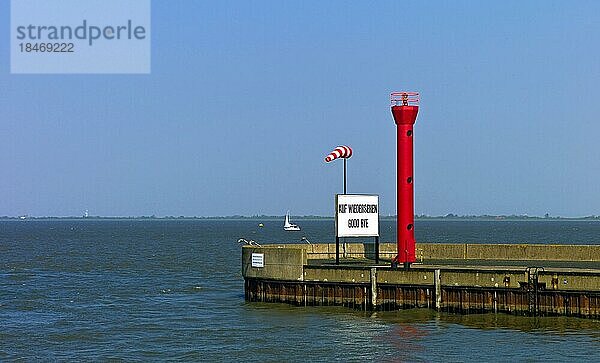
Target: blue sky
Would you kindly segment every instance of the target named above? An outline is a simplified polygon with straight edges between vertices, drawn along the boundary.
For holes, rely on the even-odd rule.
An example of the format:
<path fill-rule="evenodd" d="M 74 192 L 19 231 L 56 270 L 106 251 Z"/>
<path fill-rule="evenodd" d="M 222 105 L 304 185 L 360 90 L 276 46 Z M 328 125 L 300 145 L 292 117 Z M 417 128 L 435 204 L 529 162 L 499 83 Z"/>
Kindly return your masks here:
<path fill-rule="evenodd" d="M 395 214 L 395 127 L 389 111 L 389 93 L 398 89 L 421 92 L 421 108 L 415 129 L 415 212 L 419 214 L 514 214 L 580 216 L 600 213 L 600 101 L 600 2 L 432 2 L 203 1 L 181 0 L 152 2 L 152 73 L 148 75 L 11 75 L 9 53 L 9 1 L 0 2 L 0 100 L 0 215 L 68 216 L 81 215 L 86 208 L 93 215 L 245 215 L 286 213 L 332 215 L 334 194 L 341 191 L 342 162 L 325 164 L 322 158 L 338 144 L 352 145 L 355 154 L 348 162 L 348 192 L 380 194 L 382 214 Z"/>

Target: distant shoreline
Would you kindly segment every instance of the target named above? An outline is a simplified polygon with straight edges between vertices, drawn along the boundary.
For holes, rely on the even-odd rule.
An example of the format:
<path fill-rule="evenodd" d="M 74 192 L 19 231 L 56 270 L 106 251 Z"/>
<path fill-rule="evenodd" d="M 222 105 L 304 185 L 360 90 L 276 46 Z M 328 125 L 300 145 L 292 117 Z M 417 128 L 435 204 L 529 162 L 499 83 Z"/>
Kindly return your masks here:
<path fill-rule="evenodd" d="M 155 220 L 159 221 L 170 220 L 254 220 L 258 221 L 273 220 L 281 220 L 285 216 L 260 215 L 262 216 L 244 216 L 235 215 L 231 216 L 211 216 L 207 217 L 193 216 L 129 216 L 125 217 L 119 216 L 91 216 L 87 217 L 79 216 L 66 216 L 60 217 L 52 216 L 40 217 L 20 216 L 16 217 L 12 216 L 0 216 L 0 221 L 52 220 L 88 220 L 92 221 L 97 220 L 131 220 L 150 221 Z M 436 216 L 417 215 L 414 220 L 421 221 L 431 220 L 438 221 L 600 221 L 600 216 L 595 215 L 582 217 L 538 216 L 512 215 L 481 215 L 477 216 L 473 215 L 463 216 L 454 215 Z M 334 220 L 334 216 L 319 216 L 310 215 L 306 216 L 291 216 L 296 220 Z M 380 216 L 380 220 L 396 220 L 396 216 Z"/>

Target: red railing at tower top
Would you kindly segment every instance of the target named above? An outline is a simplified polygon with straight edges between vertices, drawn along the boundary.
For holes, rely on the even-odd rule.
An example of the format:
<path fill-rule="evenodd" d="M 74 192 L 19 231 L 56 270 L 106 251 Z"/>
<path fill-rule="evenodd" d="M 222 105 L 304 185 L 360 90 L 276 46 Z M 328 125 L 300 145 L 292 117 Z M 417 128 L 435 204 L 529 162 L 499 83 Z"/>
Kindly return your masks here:
<path fill-rule="evenodd" d="M 418 92 L 392 92 L 390 95 L 390 100 L 391 106 L 419 106 L 420 97 Z"/>

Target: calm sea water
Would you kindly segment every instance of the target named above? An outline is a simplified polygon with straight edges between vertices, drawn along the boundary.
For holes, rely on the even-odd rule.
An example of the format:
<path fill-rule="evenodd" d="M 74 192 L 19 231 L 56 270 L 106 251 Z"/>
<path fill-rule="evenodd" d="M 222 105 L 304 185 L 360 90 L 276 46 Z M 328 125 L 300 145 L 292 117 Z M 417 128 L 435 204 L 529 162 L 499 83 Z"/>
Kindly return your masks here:
<path fill-rule="evenodd" d="M 332 241 L 333 221 L 298 221 L 303 232 L 282 232 L 282 221 L 264 221 L 265 228 L 257 228 L 258 221 L 238 220 L 175 220 L 133 221 L 62 220 L 58 221 L 0 221 L 0 360 L 118 360 L 137 361 L 160 360 L 209 361 L 349 361 L 370 360 L 393 361 L 532 361 L 544 360 L 600 361 L 600 321 L 571 318 L 532 318 L 490 314 L 465 316 L 437 313 L 424 309 L 368 314 L 341 308 L 300 308 L 283 305 L 246 303 L 243 297 L 243 280 L 240 273 L 240 249 L 236 242 L 240 236 L 263 243 L 298 242 L 303 235 L 313 242 Z M 520 243 L 600 244 L 600 223 L 567 221 L 486 222 L 481 221 L 416 221 L 417 240 L 425 242 Z M 383 221 L 382 241 L 393 241 L 393 221 Z"/>

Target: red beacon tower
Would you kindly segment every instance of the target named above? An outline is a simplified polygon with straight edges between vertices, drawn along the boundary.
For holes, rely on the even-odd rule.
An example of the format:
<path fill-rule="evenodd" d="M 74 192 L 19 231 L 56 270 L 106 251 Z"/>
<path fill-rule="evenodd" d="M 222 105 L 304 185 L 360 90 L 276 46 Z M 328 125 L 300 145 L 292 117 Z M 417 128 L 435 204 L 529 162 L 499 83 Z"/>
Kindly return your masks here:
<path fill-rule="evenodd" d="M 413 176 L 413 126 L 416 120 L 419 108 L 419 93 L 415 92 L 393 92 L 390 97 L 391 103 L 391 111 L 397 126 L 397 242 L 398 254 L 392 262 L 392 266 L 398 266 L 403 263 L 405 268 L 409 268 L 410 264 L 416 261 L 415 250 L 414 225 L 414 199 Z"/>

